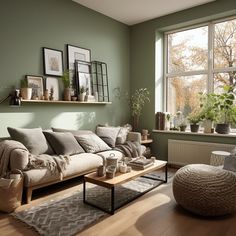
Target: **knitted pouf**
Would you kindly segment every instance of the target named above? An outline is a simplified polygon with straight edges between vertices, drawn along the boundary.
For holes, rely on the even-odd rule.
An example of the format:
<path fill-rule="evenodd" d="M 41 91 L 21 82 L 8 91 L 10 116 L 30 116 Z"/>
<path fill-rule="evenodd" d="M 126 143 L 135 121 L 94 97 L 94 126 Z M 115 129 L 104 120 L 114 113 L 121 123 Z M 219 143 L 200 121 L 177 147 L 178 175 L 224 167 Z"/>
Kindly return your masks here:
<path fill-rule="evenodd" d="M 185 209 L 197 214 L 205 216 L 216 216 L 228 214 L 233 212 L 236 208 L 236 175 L 235 175 L 229 171 L 221 169 L 216 167 L 203 164 L 193 164 L 182 167 L 178 170 L 175 175 L 173 181 L 173 192 L 176 202 L 181 205 Z"/>

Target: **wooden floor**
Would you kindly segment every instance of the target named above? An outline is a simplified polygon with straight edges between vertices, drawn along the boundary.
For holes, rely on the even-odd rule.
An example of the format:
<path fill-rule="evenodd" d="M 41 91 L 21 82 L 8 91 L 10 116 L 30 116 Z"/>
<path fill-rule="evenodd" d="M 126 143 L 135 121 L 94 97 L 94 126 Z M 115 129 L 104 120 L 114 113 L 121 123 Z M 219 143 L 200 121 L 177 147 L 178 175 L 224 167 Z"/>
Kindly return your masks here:
<path fill-rule="evenodd" d="M 84 236 L 109 236 L 116 236 L 120 235 L 133 236 L 195 236 L 236 236 L 236 214 L 227 217 L 207 218 L 199 217 L 187 212 L 178 206 L 173 198 L 171 180 L 169 183 L 161 185 L 161 186 L 146 194 L 120 209 L 115 215 L 109 216 L 102 219 L 83 231 L 77 235 Z M 21 206 L 18 211 L 38 204 L 53 198 L 59 197 L 65 194 L 69 194 L 76 190 L 81 189 L 82 187 L 77 178 L 77 180 L 64 183 L 39 192 L 35 192 L 33 196 L 34 200 L 30 204 Z M 24 235 L 28 236 L 35 235 L 39 235 L 34 231 L 27 227 L 22 223 L 16 220 L 7 214 L 0 213 L 0 236 L 13 236 Z"/>

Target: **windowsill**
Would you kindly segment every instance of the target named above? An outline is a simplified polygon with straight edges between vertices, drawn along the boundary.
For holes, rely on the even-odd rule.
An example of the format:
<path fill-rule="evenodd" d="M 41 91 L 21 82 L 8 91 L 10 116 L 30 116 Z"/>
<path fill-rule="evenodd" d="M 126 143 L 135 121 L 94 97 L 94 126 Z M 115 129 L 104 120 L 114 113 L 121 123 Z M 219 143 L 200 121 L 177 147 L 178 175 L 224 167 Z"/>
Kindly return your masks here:
<path fill-rule="evenodd" d="M 171 134 L 188 135 L 204 136 L 208 136 L 223 137 L 236 137 L 236 133 L 223 134 L 213 133 L 204 133 L 201 131 L 200 131 L 197 133 L 191 132 L 188 130 L 184 132 L 179 131 L 165 130 L 155 130 L 155 129 L 151 131 L 154 133 L 164 133 Z"/>

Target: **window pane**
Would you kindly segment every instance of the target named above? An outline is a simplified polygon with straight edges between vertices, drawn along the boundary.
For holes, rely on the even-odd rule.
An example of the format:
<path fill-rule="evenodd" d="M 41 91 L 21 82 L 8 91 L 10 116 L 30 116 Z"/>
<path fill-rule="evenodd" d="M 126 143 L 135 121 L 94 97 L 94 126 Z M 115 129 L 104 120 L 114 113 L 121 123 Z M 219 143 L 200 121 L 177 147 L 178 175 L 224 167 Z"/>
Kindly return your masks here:
<path fill-rule="evenodd" d="M 168 106 L 167 110 L 172 114 L 174 114 L 178 111 L 182 111 L 183 115 L 186 116 L 195 108 L 199 107 L 199 100 L 198 93 L 200 92 L 204 92 L 206 91 L 207 77 L 206 75 L 196 75 L 194 76 L 186 76 L 170 78 L 168 80 Z"/>
<path fill-rule="evenodd" d="M 219 93 L 223 92 L 223 88 L 221 88 L 225 85 L 229 85 L 234 87 L 235 90 L 236 88 L 236 71 L 232 71 L 234 72 L 220 73 L 215 73 L 214 76 L 214 91 L 215 93 Z"/>
<path fill-rule="evenodd" d="M 206 25 L 205 27 L 195 28 L 196 29 L 187 30 L 171 34 L 168 34 L 168 73 L 188 71 L 197 70 L 202 70 L 207 69 L 207 61 L 208 39 L 208 28 Z"/>
<path fill-rule="evenodd" d="M 214 46 L 214 68 L 223 68 L 236 66 L 236 19 L 216 24 L 215 25 Z"/>

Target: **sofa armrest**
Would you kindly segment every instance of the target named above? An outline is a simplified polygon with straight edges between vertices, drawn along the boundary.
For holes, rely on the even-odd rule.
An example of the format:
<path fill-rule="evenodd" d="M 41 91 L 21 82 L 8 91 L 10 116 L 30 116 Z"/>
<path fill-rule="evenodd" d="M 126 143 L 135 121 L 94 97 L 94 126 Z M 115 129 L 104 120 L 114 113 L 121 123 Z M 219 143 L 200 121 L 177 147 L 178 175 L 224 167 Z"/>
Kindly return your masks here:
<path fill-rule="evenodd" d="M 141 133 L 139 132 L 129 132 L 127 136 L 127 141 L 135 141 L 141 143 Z"/>
<path fill-rule="evenodd" d="M 29 153 L 28 151 L 20 149 L 15 149 L 11 152 L 10 161 L 10 169 L 12 170 L 16 169 L 23 170 L 27 167 L 29 160 L 29 156 L 28 158 Z"/>

